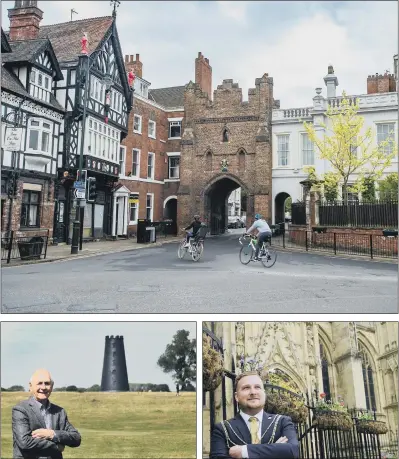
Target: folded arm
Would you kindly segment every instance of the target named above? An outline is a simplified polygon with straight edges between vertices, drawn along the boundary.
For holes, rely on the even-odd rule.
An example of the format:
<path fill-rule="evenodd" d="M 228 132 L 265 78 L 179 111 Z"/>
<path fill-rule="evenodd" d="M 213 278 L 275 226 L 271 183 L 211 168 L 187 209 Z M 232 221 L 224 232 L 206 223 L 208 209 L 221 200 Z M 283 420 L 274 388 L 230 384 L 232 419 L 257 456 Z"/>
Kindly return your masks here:
<path fill-rule="evenodd" d="M 12 411 L 12 428 L 14 440 L 21 451 L 25 451 L 33 454 L 37 454 L 49 456 L 56 458 L 62 457 L 55 443 L 46 439 L 38 438 L 33 438 L 28 416 L 22 407 L 14 407 Z"/>
<path fill-rule="evenodd" d="M 231 457 L 229 454 L 229 449 L 227 446 L 226 439 L 224 433 L 219 423 L 214 428 L 211 436 L 210 457 L 212 459 L 226 459 Z"/>
<path fill-rule="evenodd" d="M 55 435 L 54 440 L 58 443 L 71 447 L 76 447 L 80 446 L 81 442 L 81 436 L 79 433 L 69 421 L 67 416 L 65 412 L 64 413 L 65 418 L 64 423 L 64 428 L 59 430 L 54 430 Z"/>
<path fill-rule="evenodd" d="M 249 445 L 247 446 L 249 459 L 299 459 L 299 445 L 296 431 L 294 425 L 289 417 L 285 417 L 281 418 L 281 426 L 279 438 L 286 437 L 288 442 L 284 443 Z"/>

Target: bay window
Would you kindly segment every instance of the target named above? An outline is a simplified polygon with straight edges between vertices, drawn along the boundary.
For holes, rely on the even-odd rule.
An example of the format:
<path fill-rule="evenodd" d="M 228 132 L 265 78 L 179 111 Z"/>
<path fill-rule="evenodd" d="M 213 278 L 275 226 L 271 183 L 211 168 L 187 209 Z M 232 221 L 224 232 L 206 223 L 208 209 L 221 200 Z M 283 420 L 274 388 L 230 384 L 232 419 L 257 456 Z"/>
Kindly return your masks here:
<path fill-rule="evenodd" d="M 51 125 L 48 121 L 44 120 L 34 119 L 29 120 L 28 137 L 28 152 L 36 152 L 44 154 L 51 154 Z"/>

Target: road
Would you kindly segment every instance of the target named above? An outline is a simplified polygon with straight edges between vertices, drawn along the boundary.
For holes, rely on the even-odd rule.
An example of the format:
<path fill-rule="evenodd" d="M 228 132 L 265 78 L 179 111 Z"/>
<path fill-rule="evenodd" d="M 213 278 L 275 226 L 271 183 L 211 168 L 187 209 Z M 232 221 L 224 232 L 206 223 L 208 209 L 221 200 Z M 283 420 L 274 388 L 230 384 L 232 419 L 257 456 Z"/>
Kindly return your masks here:
<path fill-rule="evenodd" d="M 280 252 L 277 262 L 271 269 L 265 269 L 260 263 L 240 264 L 238 257 L 239 247 L 237 234 L 231 234 L 226 236 L 206 239 L 203 259 L 196 263 L 189 258 L 181 260 L 177 259 L 177 243 L 171 243 L 163 246 L 59 262 L 45 263 L 6 268 L 2 270 L 2 313 L 8 313 L 277 313 L 397 313 L 397 265 L 360 260 L 342 259 L 306 253 Z"/>

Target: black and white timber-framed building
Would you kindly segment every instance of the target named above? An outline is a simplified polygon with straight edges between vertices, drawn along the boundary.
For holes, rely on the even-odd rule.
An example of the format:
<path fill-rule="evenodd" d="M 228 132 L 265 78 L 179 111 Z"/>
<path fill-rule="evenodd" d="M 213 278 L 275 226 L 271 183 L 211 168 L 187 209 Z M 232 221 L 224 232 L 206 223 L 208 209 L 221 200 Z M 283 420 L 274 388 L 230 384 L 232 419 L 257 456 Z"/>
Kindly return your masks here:
<path fill-rule="evenodd" d="M 50 41 L 47 38 L 9 41 L 2 29 L 1 116 L 2 126 L 1 171 L 1 221 L 2 235 L 9 235 L 12 230 L 18 235 L 29 236 L 43 229 L 49 230 L 50 238 L 53 230 L 54 206 L 54 191 L 57 178 L 57 160 L 62 148 L 60 133 L 63 127 L 64 109 L 56 100 L 51 88 L 63 78 L 60 68 Z"/>
<path fill-rule="evenodd" d="M 113 191 L 119 176 L 121 166 L 120 143 L 126 137 L 128 129 L 128 117 L 132 104 L 132 91 L 129 87 L 124 61 L 116 26 L 116 14 L 109 16 L 67 22 L 39 27 L 43 12 L 37 7 L 37 1 L 15 1 L 15 7 L 9 10 L 10 24 L 9 43 L 13 46 L 13 37 L 26 36 L 27 41 L 47 40 L 59 65 L 59 79 L 54 79 L 52 87 L 54 99 L 63 115 L 59 133 L 59 146 L 56 157 L 57 165 L 55 189 L 55 205 L 53 218 L 55 243 L 71 243 L 73 222 L 75 218 L 76 206 L 73 184 L 77 179 L 81 141 L 84 140 L 83 157 L 83 169 L 87 171 L 87 177 L 96 177 L 96 200 L 91 203 L 87 202 L 84 209 L 83 228 L 83 239 L 101 238 L 111 234 Z M 82 55 L 81 39 L 86 33 L 90 70 L 90 78 L 85 82 L 86 57 Z M 85 87 L 88 87 L 88 102 L 86 108 L 86 120 L 85 133 L 82 133 L 83 104 Z M 111 87 L 105 87 L 104 75 L 109 75 L 112 79 Z M 106 114 L 106 88 L 110 91 L 110 104 Z"/>

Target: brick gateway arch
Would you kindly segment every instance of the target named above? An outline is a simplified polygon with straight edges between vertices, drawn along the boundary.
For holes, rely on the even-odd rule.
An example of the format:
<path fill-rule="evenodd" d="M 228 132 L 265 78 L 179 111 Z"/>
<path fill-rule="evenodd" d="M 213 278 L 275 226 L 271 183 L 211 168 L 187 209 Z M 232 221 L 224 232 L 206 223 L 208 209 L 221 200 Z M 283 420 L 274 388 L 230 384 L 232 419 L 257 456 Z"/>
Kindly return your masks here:
<path fill-rule="evenodd" d="M 255 212 L 262 213 L 270 222 L 272 205 L 271 196 L 272 173 L 271 122 L 273 99 L 273 79 L 264 73 L 263 77 L 255 79 L 255 88 L 248 90 L 248 101 L 242 102 L 242 89 L 232 80 L 224 80 L 213 93 L 213 102 L 208 98 L 209 78 L 204 82 L 200 79 L 195 83 L 191 82 L 186 86 L 184 96 L 185 118 L 181 146 L 180 186 L 177 195 L 178 204 L 177 215 L 179 228 L 185 226 L 191 221 L 194 214 L 198 213 L 207 220 L 213 234 L 224 232 L 227 225 L 228 208 L 227 203 L 228 195 L 240 186 L 247 197 L 247 223 L 252 223 Z M 209 62 L 200 54 L 196 63 L 196 67 L 203 65 L 202 74 L 209 77 Z"/>

